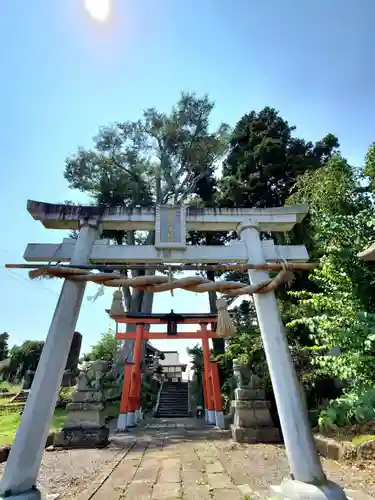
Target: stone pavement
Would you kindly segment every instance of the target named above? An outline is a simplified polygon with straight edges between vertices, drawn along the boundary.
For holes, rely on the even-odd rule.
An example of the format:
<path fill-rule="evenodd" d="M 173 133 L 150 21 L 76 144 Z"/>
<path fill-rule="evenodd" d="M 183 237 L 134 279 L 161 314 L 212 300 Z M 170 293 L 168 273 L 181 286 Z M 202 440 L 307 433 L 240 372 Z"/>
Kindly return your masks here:
<path fill-rule="evenodd" d="M 288 464 L 282 446 L 268 445 L 242 445 L 232 442 L 228 432 L 205 427 L 194 419 L 182 421 L 154 421 L 135 433 L 119 434 L 113 437 L 112 446 L 117 444 L 122 451 L 115 460 L 107 464 L 98 476 L 78 498 L 78 500 L 186 500 L 244 500 L 269 498 L 268 489 L 270 484 L 277 484 L 288 475 Z M 368 494 L 351 492 L 351 497 L 355 500 L 367 500 L 375 497 L 375 486 L 366 475 L 361 474 L 357 471 L 343 470 L 337 462 L 326 461 L 325 467 L 330 478 L 349 488 L 364 488 Z"/>

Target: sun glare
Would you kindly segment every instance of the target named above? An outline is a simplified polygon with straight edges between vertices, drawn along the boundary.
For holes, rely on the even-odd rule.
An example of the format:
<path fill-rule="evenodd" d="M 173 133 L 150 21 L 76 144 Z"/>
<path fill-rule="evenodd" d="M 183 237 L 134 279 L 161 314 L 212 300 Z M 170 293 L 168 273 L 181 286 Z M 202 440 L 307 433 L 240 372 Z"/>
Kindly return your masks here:
<path fill-rule="evenodd" d="M 85 7 L 93 19 L 102 22 L 106 21 L 109 16 L 110 12 L 110 0 L 85 0 Z"/>

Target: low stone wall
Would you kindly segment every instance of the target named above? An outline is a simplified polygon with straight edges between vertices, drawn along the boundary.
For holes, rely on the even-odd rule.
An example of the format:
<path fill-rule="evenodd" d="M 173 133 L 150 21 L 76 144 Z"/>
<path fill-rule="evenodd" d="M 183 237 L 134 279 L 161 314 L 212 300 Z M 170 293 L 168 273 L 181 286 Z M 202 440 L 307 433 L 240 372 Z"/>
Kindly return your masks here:
<path fill-rule="evenodd" d="M 324 457 L 339 461 L 340 460 L 356 460 L 360 461 L 367 460 L 375 460 L 375 440 L 368 440 L 356 446 L 352 443 L 347 441 L 341 442 L 331 438 L 318 434 L 317 433 L 314 437 L 318 451 Z"/>
<path fill-rule="evenodd" d="M 7 445 L 5 446 L 0 446 L 0 463 L 5 462 L 8 458 L 11 449 L 11 445 Z M 55 434 L 54 433 L 50 433 L 46 441 L 45 448 L 49 447 L 49 446 L 53 445 L 54 438 Z"/>

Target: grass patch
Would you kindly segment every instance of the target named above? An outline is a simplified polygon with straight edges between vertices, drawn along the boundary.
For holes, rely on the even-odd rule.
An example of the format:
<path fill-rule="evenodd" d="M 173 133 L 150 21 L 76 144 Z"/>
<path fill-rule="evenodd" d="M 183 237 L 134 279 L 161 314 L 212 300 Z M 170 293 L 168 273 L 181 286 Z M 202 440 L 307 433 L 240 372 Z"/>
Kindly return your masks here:
<path fill-rule="evenodd" d="M 0 416 L 0 445 L 7 445 L 12 443 L 14 439 L 21 417 L 18 412 L 11 413 L 4 415 Z M 56 409 L 55 411 L 50 429 L 50 431 L 55 431 L 60 428 L 65 422 L 67 415 L 66 409 Z"/>
<path fill-rule="evenodd" d="M 14 393 L 20 392 L 22 389 L 22 385 L 12 385 L 5 381 L 1 381 L 0 384 L 0 388 L 4 388 L 8 390 L 9 392 Z"/>
<path fill-rule="evenodd" d="M 358 446 L 363 443 L 371 440 L 375 440 L 375 435 L 369 434 L 363 434 L 365 435 L 360 435 L 353 438 L 352 439 L 352 443 L 356 446 Z"/>

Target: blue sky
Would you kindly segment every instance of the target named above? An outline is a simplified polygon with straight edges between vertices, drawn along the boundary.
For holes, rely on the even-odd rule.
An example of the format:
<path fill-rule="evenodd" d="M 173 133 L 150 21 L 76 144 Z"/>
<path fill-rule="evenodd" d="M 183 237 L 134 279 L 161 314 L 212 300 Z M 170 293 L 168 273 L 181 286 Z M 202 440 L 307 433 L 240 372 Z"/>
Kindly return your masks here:
<path fill-rule="evenodd" d="M 113 16 L 106 25 L 93 22 L 83 8 L 83 0 L 2 0 L 0 4 L 0 43 L 2 74 L 0 82 L 1 211 L 3 224 L 0 245 L 0 263 L 21 261 L 27 242 L 60 242 L 66 233 L 44 229 L 25 212 L 27 198 L 58 203 L 67 199 L 84 201 L 82 194 L 70 191 L 63 177 L 64 159 L 80 145 L 88 146 L 99 127 L 117 120 L 137 119 L 144 108 L 154 106 L 166 112 L 175 103 L 181 90 L 208 93 L 216 103 L 212 125 L 224 120 L 232 125 L 246 112 L 269 105 L 277 108 L 290 123 L 297 125 L 297 134 L 315 141 L 330 131 L 339 137 L 342 152 L 353 165 L 361 165 L 368 146 L 375 138 L 375 81 L 373 21 L 375 16 L 375 2 L 371 0 L 269 0 L 265 1 L 245 0 L 113 0 Z M 0 331 L 9 331 L 12 345 L 28 338 L 41 339 L 45 337 L 58 295 L 59 283 L 53 281 L 29 282 L 26 272 L 0 269 Z M 92 304 L 85 299 L 77 329 L 83 333 L 85 350 L 109 327 L 104 310 L 111 302 L 108 294 Z M 155 312 L 172 308 L 183 313 L 207 310 L 207 298 L 180 292 L 173 298 L 164 293 L 155 299 Z M 181 341 L 160 347 L 172 349 L 178 348 L 186 360 L 185 347 Z M 88 296 L 96 290 L 89 287 Z"/>

